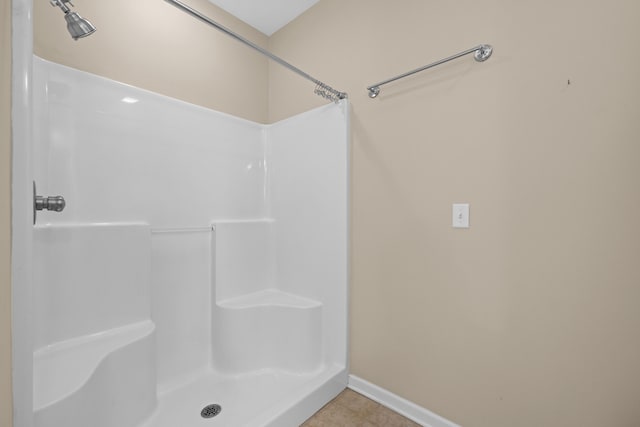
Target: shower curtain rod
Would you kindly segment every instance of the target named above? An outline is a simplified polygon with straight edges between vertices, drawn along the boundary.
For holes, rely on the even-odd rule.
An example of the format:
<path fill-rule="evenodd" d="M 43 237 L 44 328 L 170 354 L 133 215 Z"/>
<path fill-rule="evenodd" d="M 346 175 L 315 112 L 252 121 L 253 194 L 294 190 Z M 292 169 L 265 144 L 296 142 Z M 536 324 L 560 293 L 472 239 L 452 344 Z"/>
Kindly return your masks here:
<path fill-rule="evenodd" d="M 491 56 L 493 50 L 492 45 L 482 44 L 446 58 L 416 69 L 367 87 L 370 99 L 376 98 L 380 92 L 380 86 L 384 85 L 409 76 L 417 73 L 453 60 L 471 53 L 474 53 L 475 60 L 479 62 L 483 62 Z"/>
<path fill-rule="evenodd" d="M 167 2 L 196 18 L 212 26 L 222 32 L 250 47 L 272 60 L 294 72 L 306 79 L 316 84 L 314 93 L 326 99 L 336 102 L 342 99 L 346 99 L 349 95 L 345 92 L 341 92 L 324 83 L 308 74 L 291 64 L 268 51 L 236 33 L 216 22 L 194 9 L 178 0 L 164 0 Z"/>

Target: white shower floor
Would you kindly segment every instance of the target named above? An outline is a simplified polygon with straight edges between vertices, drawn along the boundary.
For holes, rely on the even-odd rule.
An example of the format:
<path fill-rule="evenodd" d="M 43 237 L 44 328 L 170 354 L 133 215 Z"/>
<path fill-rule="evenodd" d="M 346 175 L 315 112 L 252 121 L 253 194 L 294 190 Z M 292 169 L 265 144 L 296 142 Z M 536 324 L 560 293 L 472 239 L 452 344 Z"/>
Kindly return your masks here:
<path fill-rule="evenodd" d="M 202 427 L 206 426 L 217 427 L 257 427 L 271 425 L 274 419 L 319 389 L 324 388 L 321 394 L 336 394 L 343 389 L 337 379 L 344 367 L 334 366 L 313 374 L 297 375 L 268 370 L 240 376 L 232 376 L 210 373 L 185 386 L 159 395 L 157 409 L 149 419 L 142 423 L 139 427 Z M 206 405 L 217 403 L 222 407 L 221 413 L 214 418 L 206 419 L 201 417 L 200 412 Z M 304 404 L 314 406 L 315 399 L 306 400 Z M 311 406 L 309 416 L 320 408 Z M 281 421 L 277 427 L 290 427 Z"/>

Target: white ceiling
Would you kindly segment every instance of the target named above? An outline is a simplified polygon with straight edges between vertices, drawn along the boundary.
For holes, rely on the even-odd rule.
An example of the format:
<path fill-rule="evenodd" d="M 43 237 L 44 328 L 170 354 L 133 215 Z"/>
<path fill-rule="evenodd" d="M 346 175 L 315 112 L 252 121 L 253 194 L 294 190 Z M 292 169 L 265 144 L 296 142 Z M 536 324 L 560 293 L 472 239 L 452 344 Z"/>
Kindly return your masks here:
<path fill-rule="evenodd" d="M 256 29 L 269 36 L 290 22 L 298 16 L 318 2 L 320 0 L 208 0 L 212 3 L 220 7 Z"/>

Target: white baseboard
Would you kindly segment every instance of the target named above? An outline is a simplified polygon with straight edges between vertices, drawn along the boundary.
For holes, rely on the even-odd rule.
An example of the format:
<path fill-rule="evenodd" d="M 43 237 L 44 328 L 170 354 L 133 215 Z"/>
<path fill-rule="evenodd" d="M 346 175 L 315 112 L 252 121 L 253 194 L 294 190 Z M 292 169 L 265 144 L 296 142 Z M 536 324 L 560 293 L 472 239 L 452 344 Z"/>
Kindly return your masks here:
<path fill-rule="evenodd" d="M 425 427 L 460 427 L 460 426 L 428 410 L 392 393 L 354 375 L 350 375 L 348 387 L 353 390 L 371 399 L 392 410 L 417 423 Z"/>

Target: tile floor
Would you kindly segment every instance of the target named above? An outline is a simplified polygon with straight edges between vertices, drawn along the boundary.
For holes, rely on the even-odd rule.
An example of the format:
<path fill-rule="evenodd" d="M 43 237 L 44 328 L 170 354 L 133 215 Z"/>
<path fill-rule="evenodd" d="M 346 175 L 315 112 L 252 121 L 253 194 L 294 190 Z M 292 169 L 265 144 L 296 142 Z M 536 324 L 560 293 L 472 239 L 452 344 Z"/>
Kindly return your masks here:
<path fill-rule="evenodd" d="M 420 427 L 420 425 L 373 401 L 349 389 L 346 389 L 302 425 L 302 427 L 338 427 L 342 426 L 367 427 Z"/>

